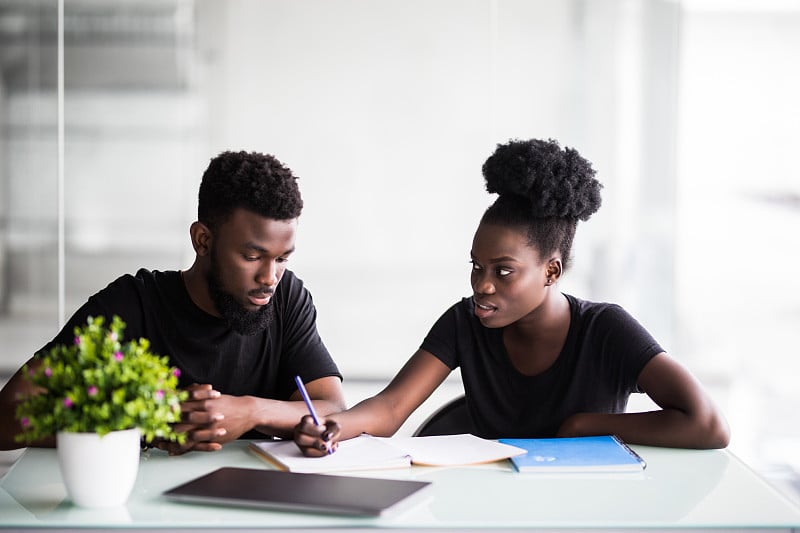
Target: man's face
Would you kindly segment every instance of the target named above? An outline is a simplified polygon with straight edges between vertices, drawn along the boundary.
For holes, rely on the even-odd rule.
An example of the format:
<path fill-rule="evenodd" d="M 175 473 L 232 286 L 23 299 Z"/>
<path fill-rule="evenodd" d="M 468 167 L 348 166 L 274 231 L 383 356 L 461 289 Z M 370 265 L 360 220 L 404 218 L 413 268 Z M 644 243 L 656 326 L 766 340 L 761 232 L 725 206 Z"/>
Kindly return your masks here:
<path fill-rule="evenodd" d="M 275 290 L 285 270 L 288 259 L 294 249 L 297 220 L 280 221 L 264 217 L 244 209 L 237 209 L 230 218 L 214 232 L 210 250 L 210 263 L 208 279 L 209 294 L 218 312 L 234 330 L 241 334 L 250 335 L 263 331 L 271 322 L 274 312 L 271 300 Z"/>

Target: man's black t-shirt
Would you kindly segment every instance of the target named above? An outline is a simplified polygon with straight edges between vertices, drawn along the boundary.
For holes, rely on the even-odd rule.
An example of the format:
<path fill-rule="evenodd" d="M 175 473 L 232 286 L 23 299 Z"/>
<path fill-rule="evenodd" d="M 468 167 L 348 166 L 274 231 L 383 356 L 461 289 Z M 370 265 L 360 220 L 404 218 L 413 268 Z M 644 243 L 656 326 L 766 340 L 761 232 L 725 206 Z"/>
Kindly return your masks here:
<path fill-rule="evenodd" d="M 240 334 L 228 327 L 223 319 L 208 314 L 192 303 L 179 271 L 149 271 L 141 268 L 135 276 L 124 275 L 90 298 L 71 318 L 55 339 L 41 349 L 46 350 L 56 344 L 72 343 L 75 326 L 84 326 L 89 316 L 104 316 L 108 324 L 113 315 L 118 315 L 126 324 L 124 339 L 149 338 L 152 353 L 168 356 L 172 365 L 181 369 L 180 384 L 208 383 L 224 394 L 247 395 L 286 401 L 296 389 L 294 376 L 299 374 L 307 383 L 325 376 L 342 376 L 316 330 L 316 311 L 310 294 L 291 271 L 286 270 L 269 304 L 275 306 L 274 320 L 265 331 L 249 336 Z"/>
<path fill-rule="evenodd" d="M 571 415 L 582 412 L 624 413 L 630 393 L 639 391 L 637 384 L 638 375 L 649 360 L 663 350 L 645 329 L 630 315 L 618 305 L 585 301 L 565 294 L 570 306 L 571 320 L 565 344 L 559 356 L 550 368 L 536 376 L 523 375 L 512 365 L 503 343 L 503 328 L 485 328 L 474 314 L 474 302 L 466 297 L 446 311 L 434 325 L 420 347 L 433 354 L 452 369 L 460 367 L 469 411 L 477 434 L 485 438 L 545 438 L 555 436 L 562 422 Z"/>

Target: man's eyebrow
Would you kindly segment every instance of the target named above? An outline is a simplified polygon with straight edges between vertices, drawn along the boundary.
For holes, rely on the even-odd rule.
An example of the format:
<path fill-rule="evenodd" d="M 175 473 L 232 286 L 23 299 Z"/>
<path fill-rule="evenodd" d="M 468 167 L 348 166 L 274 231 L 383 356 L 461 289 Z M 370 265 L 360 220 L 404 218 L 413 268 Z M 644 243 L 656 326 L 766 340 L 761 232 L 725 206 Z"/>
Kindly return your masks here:
<path fill-rule="evenodd" d="M 268 249 L 255 243 L 251 242 L 247 242 L 244 246 L 245 248 L 262 253 L 269 253 Z M 295 246 L 291 246 L 293 247 L 279 254 L 279 256 L 289 255 L 295 251 Z"/>

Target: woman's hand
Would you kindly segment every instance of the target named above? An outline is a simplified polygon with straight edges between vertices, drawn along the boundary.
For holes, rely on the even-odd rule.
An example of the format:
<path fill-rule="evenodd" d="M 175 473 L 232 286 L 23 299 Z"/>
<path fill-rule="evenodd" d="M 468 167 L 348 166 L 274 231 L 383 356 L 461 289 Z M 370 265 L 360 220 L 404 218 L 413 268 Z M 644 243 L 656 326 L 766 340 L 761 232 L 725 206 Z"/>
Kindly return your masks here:
<path fill-rule="evenodd" d="M 311 457 L 318 457 L 330 454 L 334 452 L 338 446 L 338 441 L 340 434 L 340 427 L 334 420 L 328 419 L 324 420 L 324 425 L 317 426 L 310 415 L 305 415 L 298 424 L 294 427 L 294 441 L 304 455 Z"/>

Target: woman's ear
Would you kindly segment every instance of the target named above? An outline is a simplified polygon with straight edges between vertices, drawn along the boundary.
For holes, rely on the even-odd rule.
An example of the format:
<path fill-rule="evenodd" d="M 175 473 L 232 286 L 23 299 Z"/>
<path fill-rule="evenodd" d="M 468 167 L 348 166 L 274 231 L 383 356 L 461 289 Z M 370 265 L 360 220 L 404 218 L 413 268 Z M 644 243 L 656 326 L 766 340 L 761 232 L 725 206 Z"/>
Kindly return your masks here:
<path fill-rule="evenodd" d="M 209 228 L 204 224 L 196 220 L 190 227 L 190 235 L 193 248 L 198 256 L 205 256 L 210 252 L 213 236 Z"/>
<path fill-rule="evenodd" d="M 560 277 L 563 271 L 563 266 L 560 258 L 553 258 L 549 260 L 546 271 L 546 285 L 551 285 L 557 281 Z"/>

